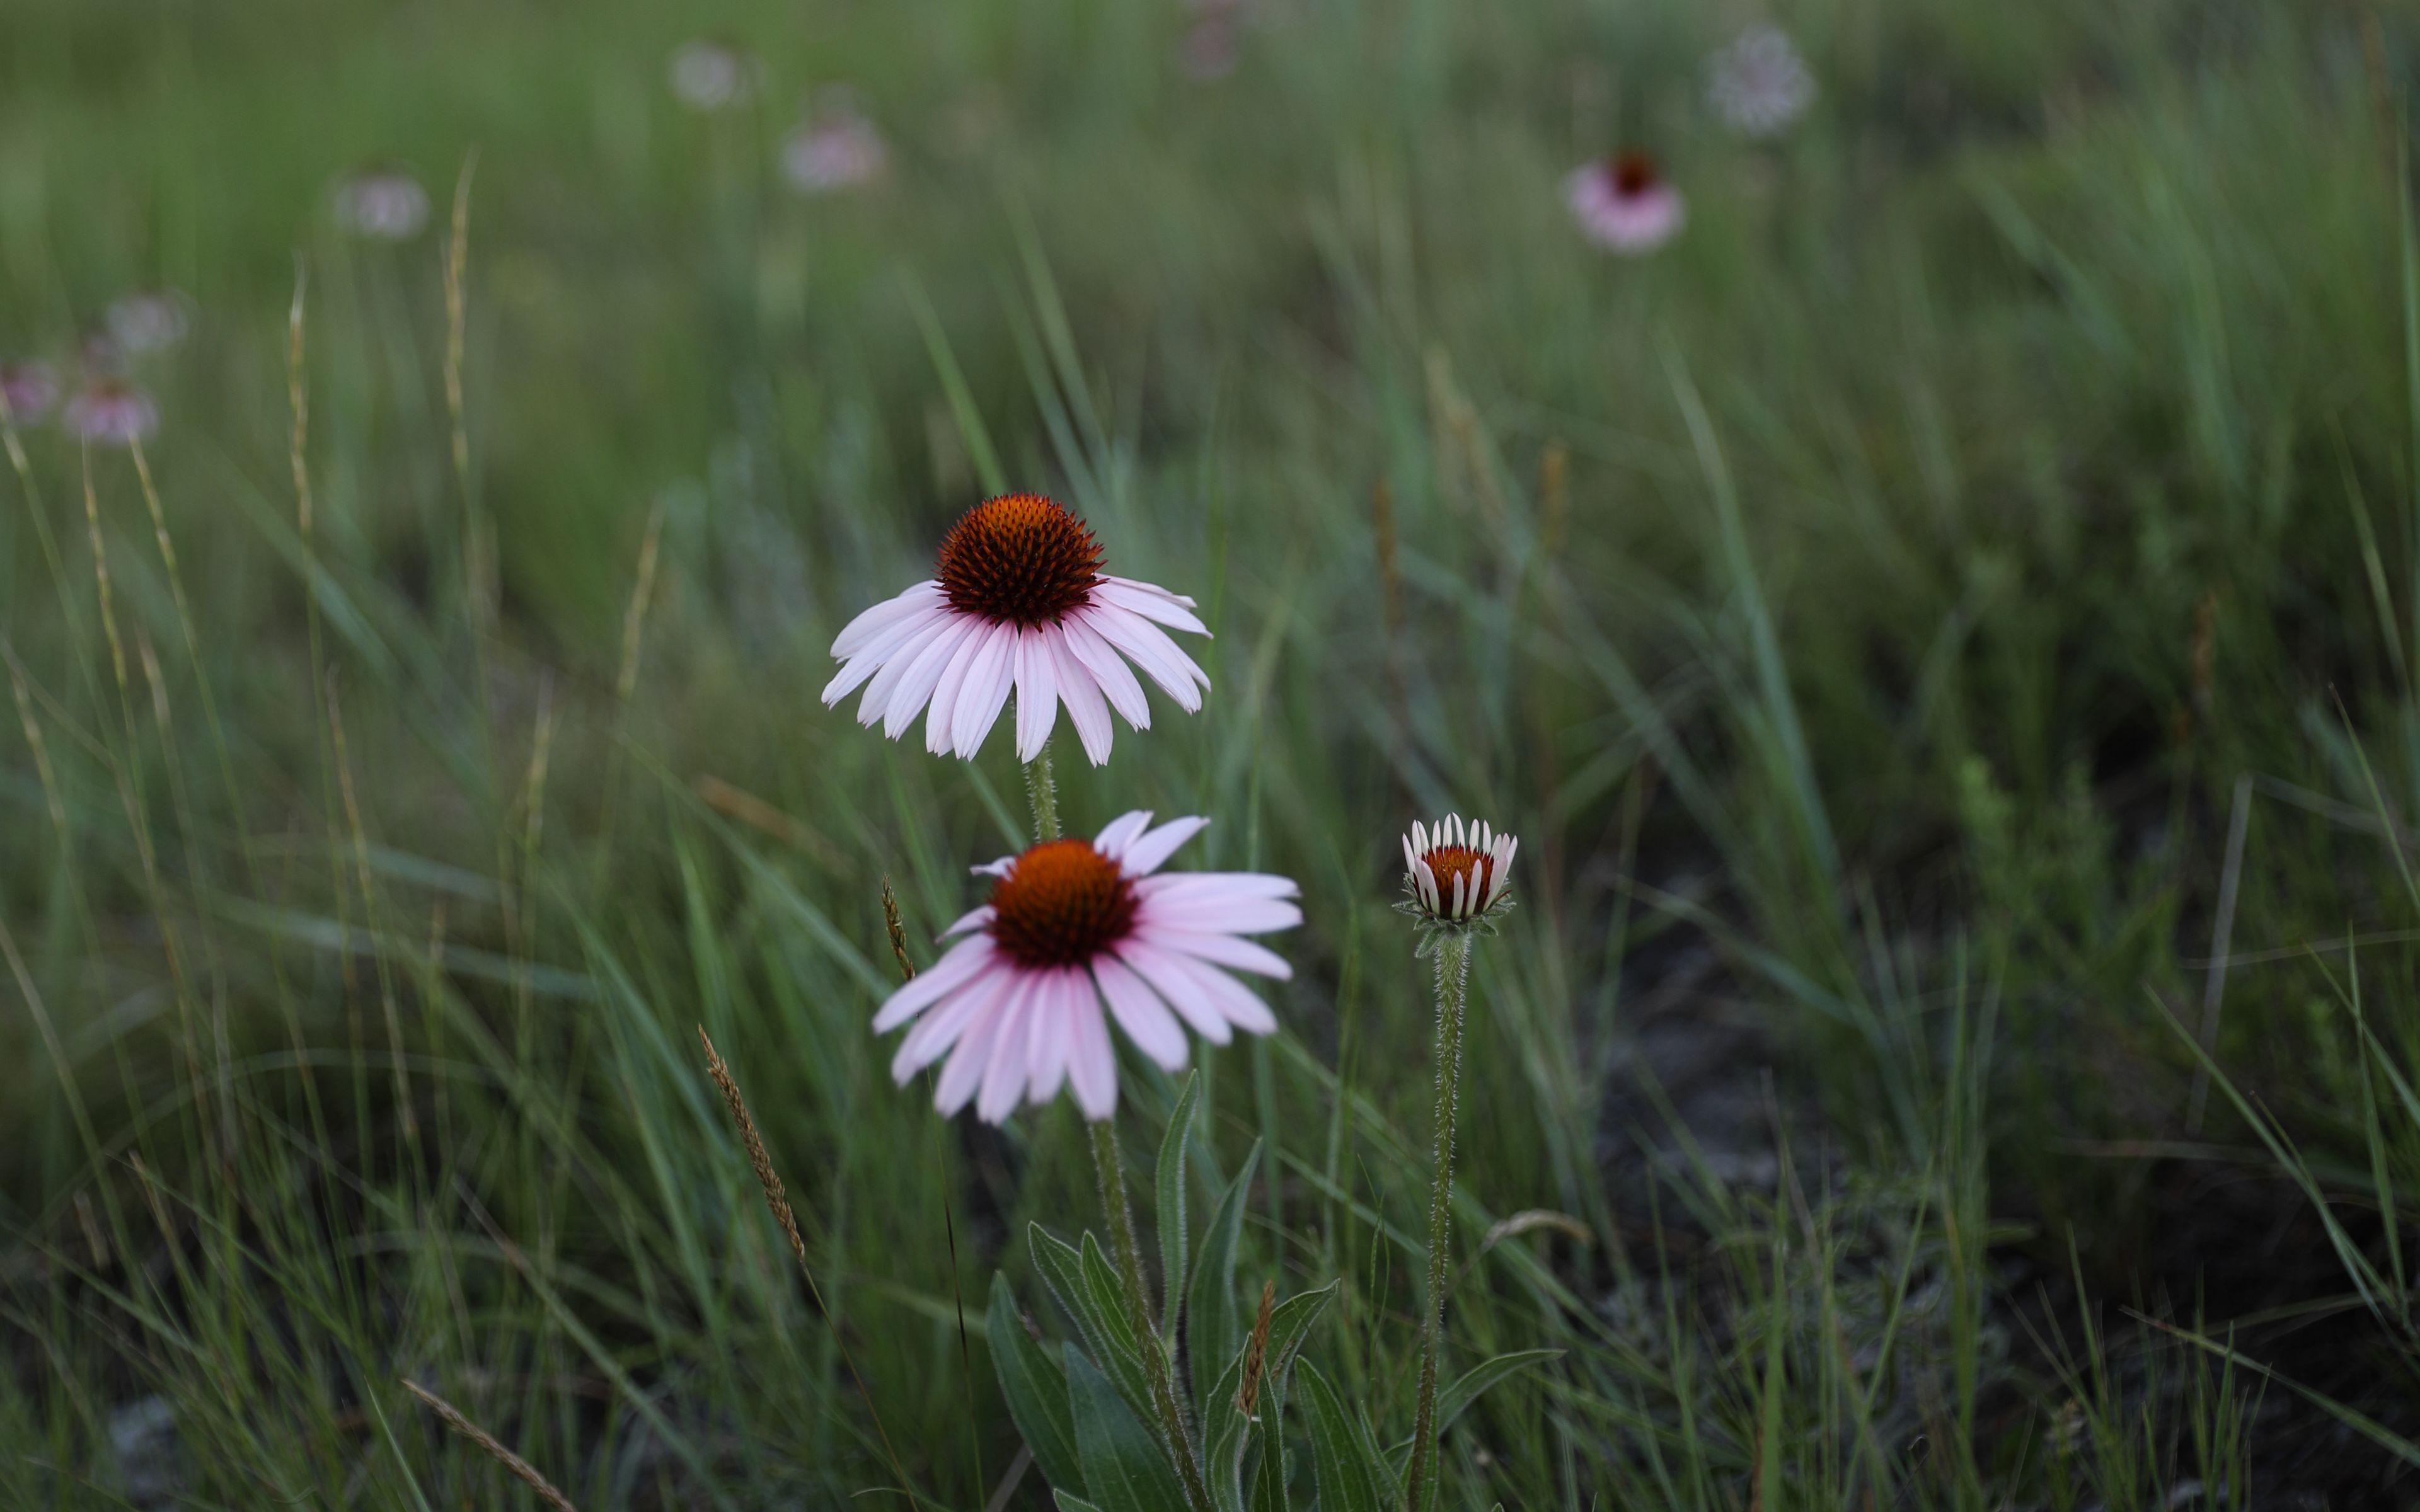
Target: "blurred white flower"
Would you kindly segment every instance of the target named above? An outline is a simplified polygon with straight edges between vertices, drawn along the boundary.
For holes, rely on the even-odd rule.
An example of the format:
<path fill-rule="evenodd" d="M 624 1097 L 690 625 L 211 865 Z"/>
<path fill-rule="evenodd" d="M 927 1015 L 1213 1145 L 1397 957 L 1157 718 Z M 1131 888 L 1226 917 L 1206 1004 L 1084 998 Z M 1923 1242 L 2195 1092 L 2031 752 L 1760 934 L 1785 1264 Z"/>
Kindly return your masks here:
<path fill-rule="evenodd" d="M 701 39 L 684 44 L 674 52 L 668 63 L 668 78 L 675 95 L 687 106 L 700 112 L 718 112 L 744 103 L 753 93 L 755 69 L 752 59 L 742 50 L 726 42 Z"/>
<path fill-rule="evenodd" d="M 1817 85 L 1787 35 L 1777 25 L 1764 24 L 1752 27 L 1709 58 L 1708 96 L 1717 114 L 1731 130 L 1751 137 L 1767 138 L 1781 132 L 1812 104 Z"/>
<path fill-rule="evenodd" d="M 130 357 L 163 351 L 180 343 L 190 327 L 185 298 L 172 290 L 157 289 L 128 294 L 112 304 L 105 315 L 106 335 L 113 353 Z"/>
<path fill-rule="evenodd" d="M 74 438 L 89 443 L 122 447 L 148 438 L 157 428 L 159 414 L 149 395 L 140 388 L 116 378 L 102 377 L 90 380 L 69 400 L 60 417 L 62 424 Z"/>
<path fill-rule="evenodd" d="M 46 418 L 57 403 L 61 387 L 55 371 L 49 363 L 37 360 L 0 363 L 0 399 L 6 402 L 10 421 L 19 425 L 38 424 Z"/>
<path fill-rule="evenodd" d="M 1685 202 L 1678 190 L 1663 178 L 1653 159 L 1643 152 L 1629 151 L 1574 171 L 1565 180 L 1565 199 L 1586 236 L 1606 249 L 1629 255 L 1643 255 L 1663 245 L 1681 230 L 1686 219 Z"/>
<path fill-rule="evenodd" d="M 352 233 L 368 239 L 401 241 L 416 236 L 427 223 L 429 211 L 429 197 L 415 177 L 397 168 L 364 168 L 348 177 L 336 191 L 335 207 L 339 221 Z"/>
<path fill-rule="evenodd" d="M 882 175 L 888 163 L 888 150 L 879 131 L 858 108 L 851 92 L 838 88 L 827 91 L 813 118 L 794 130 L 782 148 L 783 171 L 794 186 L 808 193 L 825 193 L 862 184 Z"/>

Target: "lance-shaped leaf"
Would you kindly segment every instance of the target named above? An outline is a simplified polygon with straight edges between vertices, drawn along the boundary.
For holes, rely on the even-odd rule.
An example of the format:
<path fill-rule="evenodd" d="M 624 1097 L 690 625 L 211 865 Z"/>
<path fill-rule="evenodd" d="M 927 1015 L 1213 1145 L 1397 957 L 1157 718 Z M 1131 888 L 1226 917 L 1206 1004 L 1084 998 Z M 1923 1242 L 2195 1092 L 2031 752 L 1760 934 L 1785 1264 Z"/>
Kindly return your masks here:
<path fill-rule="evenodd" d="M 1233 1278 L 1235 1255 L 1248 1193 L 1261 1149 L 1257 1141 L 1222 1195 L 1206 1229 L 1193 1274 L 1187 1310 L 1187 1335 L 1196 1402 L 1206 1402 L 1225 1361 L 1233 1358 L 1243 1341 L 1247 1324 L 1238 1305 Z"/>
<path fill-rule="evenodd" d="M 1188 1512 L 1183 1486 L 1159 1440 L 1145 1429 L 1109 1380 L 1070 1344 L 1064 1357 L 1077 1444 L 1091 1502 L 1101 1512 Z"/>
<path fill-rule="evenodd" d="M 1030 1335 L 1004 1276 L 995 1272 L 985 1329 L 999 1383 L 1014 1422 L 1038 1467 L 1054 1490 L 1080 1491 L 1084 1485 L 1076 1443 L 1065 1375 L 1057 1352 Z"/>
<path fill-rule="evenodd" d="M 1157 1158 L 1155 1193 L 1163 1273 L 1163 1327 L 1171 1342 L 1174 1341 L 1178 1312 L 1185 1297 L 1189 1249 L 1186 1181 L 1186 1151 L 1201 1092 L 1199 1069 L 1188 1074 L 1163 1137 Z"/>
<path fill-rule="evenodd" d="M 1321 1512 L 1392 1512 L 1400 1494 L 1392 1476 L 1378 1458 L 1363 1427 L 1325 1377 L 1307 1362 L 1301 1366 Z"/>
<path fill-rule="evenodd" d="M 1143 1422 L 1153 1421 L 1148 1380 L 1114 1275 L 1101 1257 L 1097 1243 L 1087 1233 L 1082 1252 L 1050 1235 L 1035 1224 L 1029 1228 L 1030 1246 L 1038 1271 L 1051 1293 L 1074 1321 L 1081 1340 L 1103 1373 Z"/>

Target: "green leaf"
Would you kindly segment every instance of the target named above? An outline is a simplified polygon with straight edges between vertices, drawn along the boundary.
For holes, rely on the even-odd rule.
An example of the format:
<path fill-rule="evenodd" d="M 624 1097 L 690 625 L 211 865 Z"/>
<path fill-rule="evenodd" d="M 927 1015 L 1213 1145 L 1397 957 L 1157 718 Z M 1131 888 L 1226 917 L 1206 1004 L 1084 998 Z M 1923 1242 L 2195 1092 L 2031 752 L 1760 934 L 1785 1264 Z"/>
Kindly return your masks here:
<path fill-rule="evenodd" d="M 1144 1428 L 1106 1377 L 1070 1344 L 1064 1355 L 1078 1447 L 1088 1490 L 1098 1512 L 1187 1512 L 1183 1486 L 1158 1441 Z"/>
<path fill-rule="evenodd" d="M 1199 1101 L 1200 1076 L 1198 1069 L 1188 1074 L 1165 1132 L 1157 1158 L 1156 1180 L 1156 1216 L 1164 1275 L 1163 1292 L 1165 1314 L 1161 1324 L 1172 1342 L 1181 1301 L 1185 1297 L 1189 1243 L 1186 1186 L 1186 1148 Z"/>
<path fill-rule="evenodd" d="M 1292 1298 L 1273 1307 L 1269 1335 L 1264 1348 L 1263 1372 L 1253 1415 L 1246 1417 L 1236 1403 L 1248 1346 L 1240 1350 L 1221 1374 L 1211 1395 L 1198 1404 L 1203 1422 L 1210 1489 L 1219 1512 L 1243 1512 L 1249 1445 L 1262 1444 L 1261 1458 L 1252 1464 L 1266 1466 L 1265 1477 L 1276 1485 L 1274 1512 L 1283 1512 L 1282 1487 L 1285 1466 L 1279 1431 L 1290 1373 L 1312 1325 L 1336 1292 L 1336 1282 Z M 1250 1478 L 1256 1506 L 1267 1501 L 1269 1494 L 1258 1473 Z"/>
<path fill-rule="evenodd" d="M 1100 1512 L 1094 1504 L 1054 1488 L 1053 1496 L 1056 1504 L 1062 1512 Z"/>
<path fill-rule="evenodd" d="M 1005 1278 L 995 1272 L 985 1329 L 998 1380 L 1010 1413 L 1036 1464 L 1053 1489 L 1083 1487 L 1064 1371 L 1055 1352 L 1028 1334 Z"/>
<path fill-rule="evenodd" d="M 1555 1348 L 1504 1353 L 1487 1360 L 1443 1387 L 1438 1394 L 1435 1430 L 1440 1439 L 1454 1420 L 1489 1388 L 1522 1370 L 1561 1357 L 1565 1351 Z M 1408 1439 L 1396 1445 L 1388 1456 L 1390 1466 L 1399 1475 L 1407 1468 L 1412 1443 Z"/>
<path fill-rule="evenodd" d="M 1029 1229 L 1031 1250 L 1047 1287 L 1075 1323 L 1079 1335 L 1095 1361 L 1137 1413 L 1148 1421 L 1151 1408 L 1148 1381 L 1114 1279 L 1091 1235 L 1086 1235 L 1084 1253 L 1048 1234 L 1036 1224 Z"/>
<path fill-rule="evenodd" d="M 1390 1512 L 1400 1492 L 1395 1489 L 1392 1475 L 1381 1465 L 1364 1431 L 1326 1379 L 1306 1362 L 1302 1368 L 1321 1512 Z"/>
<path fill-rule="evenodd" d="M 1248 1192 L 1262 1147 L 1257 1141 L 1221 1196 L 1206 1230 L 1192 1278 L 1186 1322 L 1196 1401 L 1202 1402 L 1214 1387 L 1222 1362 L 1232 1359 L 1244 1341 L 1248 1322 L 1240 1313 L 1233 1285 L 1234 1257 Z"/>

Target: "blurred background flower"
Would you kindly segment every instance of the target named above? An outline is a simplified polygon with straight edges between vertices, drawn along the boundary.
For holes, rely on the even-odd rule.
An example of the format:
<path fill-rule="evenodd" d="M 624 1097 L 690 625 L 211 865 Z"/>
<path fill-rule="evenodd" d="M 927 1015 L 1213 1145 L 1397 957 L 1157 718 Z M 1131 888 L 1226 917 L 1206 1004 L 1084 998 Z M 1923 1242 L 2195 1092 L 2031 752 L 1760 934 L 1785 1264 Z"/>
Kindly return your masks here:
<path fill-rule="evenodd" d="M 1731 130 L 1750 137 L 1764 138 L 1778 134 L 1804 114 L 1815 99 L 1816 84 L 1786 32 L 1774 24 L 1758 24 L 1710 56 L 1708 67 L 1708 96 L 1718 116 Z"/>
<path fill-rule="evenodd" d="M 48 417 L 58 399 L 60 387 L 56 370 L 39 359 L 0 363 L 0 399 L 5 399 L 10 419 L 18 425 L 36 424 Z"/>
<path fill-rule="evenodd" d="M 371 239 L 406 240 L 417 235 L 426 224 L 429 210 L 429 198 L 420 182 L 409 173 L 390 166 L 363 169 L 348 177 L 337 189 L 335 206 L 339 221 L 352 233 Z"/>
<path fill-rule="evenodd" d="M 172 348 L 183 340 L 191 325 L 187 300 L 176 291 L 164 288 L 139 291 L 121 297 L 109 307 L 104 317 L 104 330 L 110 350 L 118 357 L 133 357 L 153 354 Z"/>
<path fill-rule="evenodd" d="M 702 38 L 684 44 L 675 50 L 667 64 L 667 76 L 675 96 L 692 110 L 708 113 L 730 109 L 745 103 L 754 93 L 755 64 L 751 55 L 734 44 Z"/>
<path fill-rule="evenodd" d="M 149 438 L 156 430 L 159 417 L 155 403 L 145 390 L 118 378 L 103 376 L 90 379 L 69 399 L 60 418 L 64 428 L 77 440 L 96 445 L 125 446 Z"/>
<path fill-rule="evenodd" d="M 1642 255 L 1662 246 L 1681 230 L 1685 221 L 1685 202 L 1678 190 L 1664 178 L 1653 158 L 1642 152 L 1628 151 L 1574 171 L 1565 180 L 1565 199 L 1584 233 L 1603 247 L 1624 254 Z"/>
<path fill-rule="evenodd" d="M 805 193 L 823 193 L 862 184 L 879 177 L 888 165 L 888 148 L 877 128 L 859 108 L 853 91 L 837 85 L 825 91 L 812 118 L 796 128 L 783 144 L 782 158 L 784 174 L 794 186 Z"/>

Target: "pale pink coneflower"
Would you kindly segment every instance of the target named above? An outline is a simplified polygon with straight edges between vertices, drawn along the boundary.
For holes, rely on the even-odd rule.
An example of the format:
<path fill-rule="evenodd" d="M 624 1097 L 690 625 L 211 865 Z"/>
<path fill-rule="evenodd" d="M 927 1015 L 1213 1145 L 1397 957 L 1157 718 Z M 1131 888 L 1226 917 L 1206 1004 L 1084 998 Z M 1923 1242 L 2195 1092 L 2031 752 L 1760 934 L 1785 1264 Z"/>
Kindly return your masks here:
<path fill-rule="evenodd" d="M 429 214 L 429 198 L 417 178 L 397 168 L 379 167 L 361 170 L 349 176 L 336 190 L 335 209 L 339 221 L 349 231 L 365 239 L 395 241 L 408 240 L 423 230 Z"/>
<path fill-rule="evenodd" d="M 1749 137 L 1767 138 L 1777 134 L 1803 115 L 1814 100 L 1817 85 L 1784 30 L 1769 23 L 1748 29 L 1708 59 L 1708 96 L 1716 113 L 1730 129 Z"/>
<path fill-rule="evenodd" d="M 895 739 L 925 710 L 927 750 L 972 759 L 1015 690 L 1016 752 L 1027 763 L 1041 754 L 1063 702 L 1093 765 L 1105 764 L 1112 748 L 1111 708 L 1138 731 L 1150 726 L 1148 703 L 1128 659 L 1188 713 L 1199 709 L 1209 679 L 1161 626 L 1207 636 L 1191 599 L 1148 583 L 1099 572 L 1104 556 L 1089 527 L 1042 494 L 1019 493 L 990 498 L 963 516 L 941 540 L 934 577 L 861 613 L 841 631 L 830 651 L 844 665 L 821 695 L 829 706 L 864 684 L 858 719 Z"/>
<path fill-rule="evenodd" d="M 48 416 L 59 399 L 60 386 L 56 372 L 49 363 L 37 360 L 0 363 L 0 400 L 5 400 L 10 421 L 19 425 L 38 424 Z"/>
<path fill-rule="evenodd" d="M 1678 189 L 1664 179 L 1653 158 L 1642 152 L 1625 151 L 1608 160 L 1585 165 L 1568 176 L 1564 185 L 1567 203 L 1587 237 L 1610 251 L 1641 255 L 1663 245 L 1681 230 L 1685 221 L 1685 203 Z"/>
<path fill-rule="evenodd" d="M 675 97 L 691 109 L 706 114 L 732 108 L 744 103 L 753 93 L 755 67 L 748 53 L 732 44 L 706 38 L 686 42 L 673 53 L 667 66 L 667 77 Z"/>
<path fill-rule="evenodd" d="M 1466 925 L 1487 918 L 1510 905 L 1507 890 L 1518 840 L 1481 822 L 1466 822 L 1455 814 L 1432 827 L 1417 822 L 1403 841 L 1406 899 L 1402 908 L 1427 922 L 1450 927 Z"/>
<path fill-rule="evenodd" d="M 848 90 L 830 90 L 814 116 L 794 130 L 782 147 L 783 171 L 793 185 L 803 193 L 817 193 L 853 187 L 879 177 L 887 166 L 889 154 L 884 139 L 872 121 L 860 111 Z"/>
<path fill-rule="evenodd" d="M 60 415 L 63 427 L 79 440 L 101 445 L 123 447 L 147 439 L 156 430 L 159 417 L 155 404 L 144 390 L 116 378 L 103 377 L 89 381 L 68 400 Z"/>
<path fill-rule="evenodd" d="M 190 327 L 186 301 L 182 296 L 169 289 L 139 291 L 121 298 L 111 305 L 105 315 L 106 336 L 111 349 L 116 354 L 131 357 L 163 351 L 180 343 Z"/>
<path fill-rule="evenodd" d="M 1094 840 L 1049 840 L 977 871 L 996 878 L 989 900 L 944 932 L 967 936 L 934 965 L 893 993 L 873 1022 L 877 1035 L 917 1021 L 894 1057 L 891 1071 L 900 1085 L 947 1054 L 936 1088 L 936 1108 L 951 1116 L 973 1100 L 980 1119 L 998 1124 L 1022 1102 L 1045 1103 L 1068 1083 L 1088 1120 L 1109 1119 L 1117 1103 L 1116 1066 L 1102 1005 L 1138 1049 L 1171 1072 L 1186 1065 L 1189 1044 L 1179 1020 L 1214 1044 L 1227 1044 L 1235 1029 L 1265 1035 L 1277 1027 L 1273 1012 L 1228 969 L 1286 980 L 1292 968 L 1274 952 L 1241 936 L 1294 927 L 1302 919 L 1293 880 L 1261 873 L 1153 873 L 1209 821 L 1192 816 L 1150 828 L 1151 813 L 1138 810 L 1114 819 Z"/>

